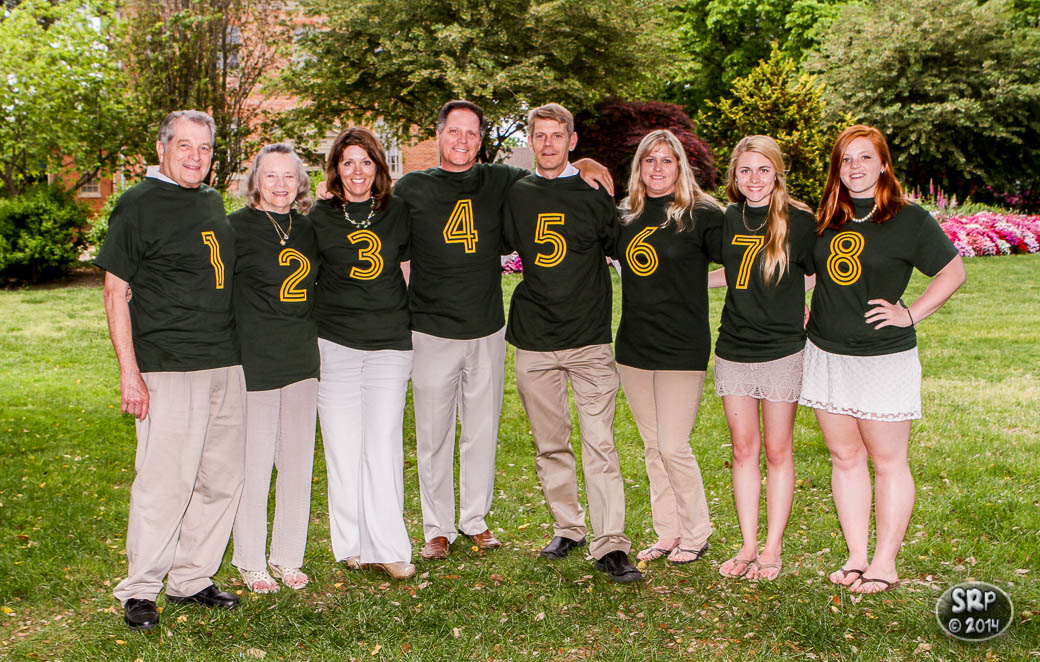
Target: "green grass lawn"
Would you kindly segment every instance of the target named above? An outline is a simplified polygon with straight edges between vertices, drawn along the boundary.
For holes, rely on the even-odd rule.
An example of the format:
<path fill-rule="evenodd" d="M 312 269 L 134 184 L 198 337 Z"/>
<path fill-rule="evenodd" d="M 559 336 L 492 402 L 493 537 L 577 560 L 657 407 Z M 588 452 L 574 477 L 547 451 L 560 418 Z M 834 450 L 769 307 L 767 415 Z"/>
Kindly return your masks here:
<path fill-rule="evenodd" d="M 135 445 L 133 423 L 119 412 L 118 369 L 108 341 L 99 288 L 1 291 L 0 307 L 0 658 L 15 660 L 145 660 L 302 659 L 329 660 L 707 660 L 1040 660 L 1040 565 L 1040 380 L 1040 255 L 967 260 L 968 282 L 946 307 L 920 326 L 925 419 L 914 424 L 910 449 L 918 500 L 901 555 L 902 589 L 860 600 L 830 584 L 825 576 L 846 558 L 830 493 L 830 463 L 811 411 L 799 409 L 795 432 L 797 489 L 785 546 L 783 575 L 773 584 L 722 579 L 716 569 L 740 544 L 730 487 L 728 434 L 720 403 L 709 382 L 692 440 L 704 477 L 715 531 L 706 561 L 685 566 L 651 563 L 643 585 L 615 585 L 578 553 L 558 563 L 535 558 L 553 531 L 534 470 L 534 448 L 509 365 L 500 437 L 496 499 L 490 522 L 505 544 L 501 550 L 480 553 L 459 539 L 448 562 L 417 562 L 419 574 L 409 582 L 391 583 L 377 571 L 349 571 L 335 564 L 330 551 L 323 456 L 316 453 L 311 529 L 305 569 L 313 579 L 307 590 L 263 596 L 245 594 L 241 608 L 229 613 L 166 605 L 160 628 L 147 635 L 129 632 L 110 590 L 126 572 L 124 540 Z M 988 643 L 968 644 L 944 636 L 933 613 L 938 596 L 951 584 L 971 578 L 994 583 L 1009 593 L 1017 610 L 1009 633 Z M 637 549 L 653 541 L 642 445 L 623 397 L 619 397 L 616 434 L 627 491 L 627 530 Z M 406 516 L 417 556 L 422 537 L 411 408 L 406 417 Z M 229 551 L 216 582 L 242 592 Z M 713 328 L 721 310 L 721 292 L 712 293 Z M 915 275 L 909 298 L 919 293 L 927 281 Z M 506 277 L 507 294 L 518 279 Z"/>

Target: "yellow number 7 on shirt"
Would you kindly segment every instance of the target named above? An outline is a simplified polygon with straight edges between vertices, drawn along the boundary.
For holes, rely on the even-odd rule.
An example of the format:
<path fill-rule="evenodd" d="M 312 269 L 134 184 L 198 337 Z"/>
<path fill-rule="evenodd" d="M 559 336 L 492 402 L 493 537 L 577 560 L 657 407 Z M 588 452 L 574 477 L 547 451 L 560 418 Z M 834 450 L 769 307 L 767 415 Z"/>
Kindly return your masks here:
<path fill-rule="evenodd" d="M 735 286 L 736 289 L 748 289 L 751 270 L 755 259 L 763 247 L 765 242 L 764 237 L 756 235 L 744 235 L 738 234 L 733 237 L 731 244 L 737 246 L 747 246 L 741 261 Z"/>
<path fill-rule="evenodd" d="M 543 213 L 538 215 L 535 236 L 535 242 L 541 244 L 551 244 L 552 252 L 546 255 L 538 254 L 534 261 L 537 266 L 549 268 L 556 266 L 561 263 L 567 252 L 566 240 L 561 234 L 548 228 L 549 225 L 563 225 L 565 221 L 564 214 L 560 213 Z"/>

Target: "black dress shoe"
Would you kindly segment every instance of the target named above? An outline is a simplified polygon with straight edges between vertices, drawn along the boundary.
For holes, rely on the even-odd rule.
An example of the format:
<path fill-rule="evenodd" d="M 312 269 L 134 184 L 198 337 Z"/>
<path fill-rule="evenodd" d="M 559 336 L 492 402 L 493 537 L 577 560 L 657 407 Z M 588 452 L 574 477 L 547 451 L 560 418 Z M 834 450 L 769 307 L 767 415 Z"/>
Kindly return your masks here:
<path fill-rule="evenodd" d="M 626 553 L 620 550 L 616 550 L 608 553 L 596 561 L 596 568 L 607 573 L 613 581 L 625 583 L 640 581 L 644 578 L 642 574 L 630 561 Z"/>
<path fill-rule="evenodd" d="M 159 621 L 159 614 L 154 600 L 140 599 L 131 598 L 127 600 L 124 606 L 124 620 L 130 629 L 138 631 L 148 631 L 158 625 Z"/>
<path fill-rule="evenodd" d="M 229 610 L 237 607 L 240 599 L 238 596 L 217 589 L 215 585 L 212 584 L 206 588 L 191 596 L 183 597 L 167 595 L 167 600 L 174 603 L 196 603 L 208 607 L 218 607 Z"/>
<path fill-rule="evenodd" d="M 584 538 L 580 540 L 575 540 L 560 536 L 556 536 L 539 554 L 540 557 L 550 559 L 561 559 L 567 556 L 567 555 L 572 548 L 584 546 L 586 542 Z"/>

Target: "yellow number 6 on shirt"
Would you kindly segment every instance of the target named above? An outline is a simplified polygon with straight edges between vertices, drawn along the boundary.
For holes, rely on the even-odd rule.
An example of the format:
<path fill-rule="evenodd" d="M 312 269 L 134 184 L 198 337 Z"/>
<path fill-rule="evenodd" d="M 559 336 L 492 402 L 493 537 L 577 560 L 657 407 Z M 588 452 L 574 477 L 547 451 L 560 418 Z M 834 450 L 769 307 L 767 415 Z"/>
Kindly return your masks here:
<path fill-rule="evenodd" d="M 548 268 L 554 267 L 561 263 L 567 252 L 566 239 L 556 231 L 548 229 L 548 225 L 563 225 L 565 219 L 563 213 L 543 213 L 538 215 L 535 236 L 535 242 L 541 244 L 551 244 L 552 252 L 546 255 L 538 254 L 534 261 L 537 266 Z"/>
<path fill-rule="evenodd" d="M 632 240 L 626 248 L 625 256 L 629 269 L 638 276 L 649 276 L 655 271 L 659 263 L 659 259 L 653 246 L 645 242 L 658 228 L 654 227 L 647 227 L 640 231 Z"/>

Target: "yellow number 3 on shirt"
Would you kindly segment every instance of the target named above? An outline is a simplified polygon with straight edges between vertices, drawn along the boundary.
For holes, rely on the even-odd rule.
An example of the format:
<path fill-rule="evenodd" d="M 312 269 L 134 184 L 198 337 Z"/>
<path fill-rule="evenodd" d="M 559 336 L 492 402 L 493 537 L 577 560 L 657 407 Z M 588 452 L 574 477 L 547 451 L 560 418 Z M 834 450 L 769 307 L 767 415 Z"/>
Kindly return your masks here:
<path fill-rule="evenodd" d="M 830 244 L 830 254 L 826 263 L 827 272 L 831 279 L 838 285 L 846 286 L 854 284 L 859 278 L 862 272 L 862 268 L 859 257 L 865 247 L 865 241 L 863 235 L 857 232 L 845 231 L 834 236 Z"/>
<path fill-rule="evenodd" d="M 351 244 L 367 243 L 366 247 L 359 249 L 358 258 L 371 263 L 367 268 L 351 267 L 349 277 L 361 280 L 374 280 L 382 271 L 384 263 L 380 255 L 381 242 L 378 236 L 370 230 L 358 230 L 350 233 L 347 237 Z"/>

